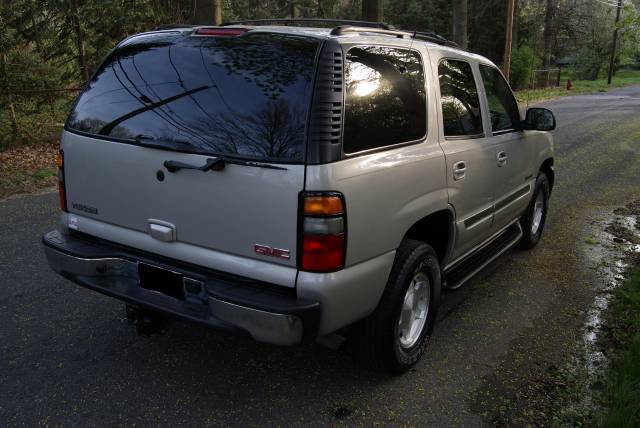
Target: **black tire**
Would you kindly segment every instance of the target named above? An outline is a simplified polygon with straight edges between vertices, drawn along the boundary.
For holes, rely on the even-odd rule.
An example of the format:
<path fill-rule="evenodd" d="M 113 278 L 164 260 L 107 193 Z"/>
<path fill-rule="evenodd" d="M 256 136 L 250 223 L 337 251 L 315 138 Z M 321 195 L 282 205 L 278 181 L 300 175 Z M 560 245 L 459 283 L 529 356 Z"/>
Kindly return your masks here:
<path fill-rule="evenodd" d="M 418 362 L 424 353 L 431 336 L 435 322 L 441 286 L 441 275 L 439 263 L 436 253 L 430 246 L 420 241 L 406 239 L 402 242 L 398 250 L 385 290 L 377 308 L 372 314 L 357 325 L 352 345 L 352 349 L 361 363 L 374 370 L 395 373 L 402 373 Z M 401 345 L 398 333 L 398 326 L 406 292 L 417 273 L 423 273 L 428 278 L 430 295 L 425 325 L 413 346 L 406 348 Z"/>
<path fill-rule="evenodd" d="M 527 250 L 536 246 L 542 235 L 546 221 L 548 211 L 550 187 L 548 177 L 542 172 L 538 175 L 532 198 L 529 205 L 520 220 L 520 225 L 523 231 L 523 237 L 517 245 L 518 249 Z M 536 202 L 539 194 L 542 194 L 542 200 L 543 204 L 542 211 L 542 217 L 538 226 L 534 232 L 533 228 L 536 208 Z"/>

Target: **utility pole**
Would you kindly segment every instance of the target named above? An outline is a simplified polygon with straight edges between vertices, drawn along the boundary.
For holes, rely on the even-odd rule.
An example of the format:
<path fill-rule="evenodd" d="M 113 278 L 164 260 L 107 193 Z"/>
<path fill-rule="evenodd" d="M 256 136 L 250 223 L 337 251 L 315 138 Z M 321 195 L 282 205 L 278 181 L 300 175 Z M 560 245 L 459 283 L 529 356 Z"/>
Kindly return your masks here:
<path fill-rule="evenodd" d="M 510 71 L 510 64 L 512 47 L 513 33 L 513 25 L 514 11 L 515 7 L 514 4 L 514 0 L 507 0 L 506 32 L 505 45 L 504 57 L 503 66 L 503 73 L 508 82 L 509 79 Z"/>
<path fill-rule="evenodd" d="M 618 24 L 620 20 L 621 14 L 622 4 L 622 0 L 618 0 L 615 24 L 610 62 L 608 73 L 608 82 L 609 86 L 612 83 L 613 73 L 615 65 L 615 60 L 617 47 L 618 31 Z"/>

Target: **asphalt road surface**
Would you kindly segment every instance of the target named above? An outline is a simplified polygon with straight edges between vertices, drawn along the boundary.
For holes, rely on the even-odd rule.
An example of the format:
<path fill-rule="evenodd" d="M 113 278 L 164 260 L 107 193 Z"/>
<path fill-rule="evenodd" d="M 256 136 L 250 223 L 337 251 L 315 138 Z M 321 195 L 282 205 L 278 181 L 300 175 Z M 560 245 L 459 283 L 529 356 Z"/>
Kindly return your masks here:
<path fill-rule="evenodd" d="M 75 285 L 54 274 L 47 266 L 40 244 L 40 236 L 57 225 L 57 195 L 51 193 L 0 200 L 0 426 L 25 425 L 175 425 L 338 425 L 342 424 L 477 425 L 528 420 L 542 422 L 546 416 L 540 412 L 539 396 L 545 392 L 544 377 L 558 368 L 574 344 L 587 307 L 593 296 L 593 281 L 579 251 L 585 225 L 594 209 L 618 206 L 640 195 L 640 86 L 612 92 L 561 99 L 545 104 L 555 111 L 559 126 L 555 132 L 557 177 L 547 229 L 540 245 L 531 252 L 510 251 L 458 291 L 444 293 L 440 318 L 429 351 L 415 369 L 400 377 L 381 376 L 358 367 L 345 352 L 335 352 L 316 345 L 285 349 L 256 343 L 248 339 L 177 322 L 163 335 L 141 338 L 125 321 L 123 304 Z"/>

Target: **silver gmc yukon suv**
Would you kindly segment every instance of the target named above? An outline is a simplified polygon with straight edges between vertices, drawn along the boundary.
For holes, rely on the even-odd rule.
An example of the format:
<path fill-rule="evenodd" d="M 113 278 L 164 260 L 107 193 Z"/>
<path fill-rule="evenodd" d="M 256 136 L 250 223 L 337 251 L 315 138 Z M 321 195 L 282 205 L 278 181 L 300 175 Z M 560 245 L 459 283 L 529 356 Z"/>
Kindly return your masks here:
<path fill-rule="evenodd" d="M 271 344 L 294 345 L 313 340 L 336 344 L 343 340 L 365 364 L 377 369 L 399 373 L 415 364 L 424 352 L 434 326 L 441 289 L 455 289 L 510 247 L 531 248 L 541 239 L 554 180 L 552 131 L 556 123 L 551 111 L 532 107 L 523 118 L 510 88 L 497 67 L 486 58 L 465 52 L 436 34 L 401 31 L 384 24 L 341 22 L 334 28 L 315 28 L 313 23 L 279 20 L 266 22 L 244 21 L 217 27 L 172 27 L 128 37 L 110 52 L 75 103 L 63 131 L 58 159 L 61 227 L 43 236 L 48 264 L 62 276 L 85 287 L 126 302 L 127 318 L 143 332 L 150 332 L 167 316 L 244 334 Z"/>

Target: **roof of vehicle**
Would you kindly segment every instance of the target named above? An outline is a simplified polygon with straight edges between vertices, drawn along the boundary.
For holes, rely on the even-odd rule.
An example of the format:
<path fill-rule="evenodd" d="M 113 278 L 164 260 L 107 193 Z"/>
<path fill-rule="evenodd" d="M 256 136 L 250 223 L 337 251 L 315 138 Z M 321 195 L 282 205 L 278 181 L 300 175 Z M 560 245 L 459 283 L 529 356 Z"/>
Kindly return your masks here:
<path fill-rule="evenodd" d="M 300 18 L 298 19 L 275 19 L 253 20 L 224 23 L 220 26 L 196 25 L 167 25 L 161 26 L 150 32 L 142 33 L 179 31 L 188 34 L 193 34 L 200 29 L 233 28 L 245 29 L 252 32 L 264 32 L 299 35 L 326 40 L 331 38 L 342 40 L 355 38 L 370 40 L 376 43 L 380 43 L 392 39 L 397 42 L 405 41 L 407 46 L 415 46 L 418 42 L 443 51 L 453 53 L 484 62 L 493 63 L 483 56 L 460 49 L 456 44 L 433 32 L 422 32 L 397 29 L 389 24 L 361 21 L 310 19 Z M 313 26 L 322 23 L 333 23 L 346 24 L 329 28 L 321 26 Z"/>

